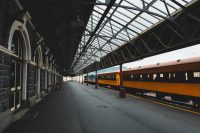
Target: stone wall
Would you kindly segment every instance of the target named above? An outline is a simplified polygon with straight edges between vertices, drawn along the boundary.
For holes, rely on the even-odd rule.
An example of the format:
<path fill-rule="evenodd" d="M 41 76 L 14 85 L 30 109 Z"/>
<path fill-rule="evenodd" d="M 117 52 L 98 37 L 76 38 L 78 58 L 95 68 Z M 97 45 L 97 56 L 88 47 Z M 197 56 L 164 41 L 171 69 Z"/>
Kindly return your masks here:
<path fill-rule="evenodd" d="M 27 97 L 29 98 L 35 95 L 36 93 L 36 66 L 32 65 L 33 64 L 28 64 L 27 67 Z"/>
<path fill-rule="evenodd" d="M 3 112 L 7 110 L 8 108 L 9 110 L 9 101 L 10 85 L 10 65 L 11 59 L 8 55 L 3 53 L 4 52 L 0 52 L 0 112 Z"/>
<path fill-rule="evenodd" d="M 40 72 L 40 87 L 41 89 L 39 90 L 43 91 L 45 88 L 45 70 L 41 69 Z"/>

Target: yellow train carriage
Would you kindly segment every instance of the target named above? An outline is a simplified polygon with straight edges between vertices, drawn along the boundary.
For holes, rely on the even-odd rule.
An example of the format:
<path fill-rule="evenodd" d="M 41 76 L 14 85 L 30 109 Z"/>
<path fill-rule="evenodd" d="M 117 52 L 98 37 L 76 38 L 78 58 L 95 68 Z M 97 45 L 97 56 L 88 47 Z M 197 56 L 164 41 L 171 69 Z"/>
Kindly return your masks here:
<path fill-rule="evenodd" d="M 101 85 L 106 85 L 118 87 L 120 84 L 120 77 L 119 72 L 110 72 L 112 73 L 107 73 L 99 74 L 98 77 L 98 84 Z"/>
<path fill-rule="evenodd" d="M 199 58 L 192 58 L 194 59 L 172 62 L 171 62 L 163 64 L 158 64 L 155 66 L 149 66 L 142 68 L 141 67 L 133 70 L 124 71 L 123 74 L 124 77 L 123 86 L 127 88 L 134 88 L 138 90 L 154 92 L 157 92 L 157 95 L 162 94 L 160 95 L 170 94 L 175 97 L 183 96 L 185 96 L 180 98 L 184 99 L 186 97 L 187 97 L 191 99 L 200 103 L 200 65 Z"/>
<path fill-rule="evenodd" d="M 172 94 L 181 95 L 197 97 L 200 97 L 200 84 L 184 83 L 172 83 L 156 82 L 148 82 L 132 81 L 124 81 L 123 86 L 124 84 L 124 87 L 132 88 L 143 89 L 155 92 L 160 92 Z"/>

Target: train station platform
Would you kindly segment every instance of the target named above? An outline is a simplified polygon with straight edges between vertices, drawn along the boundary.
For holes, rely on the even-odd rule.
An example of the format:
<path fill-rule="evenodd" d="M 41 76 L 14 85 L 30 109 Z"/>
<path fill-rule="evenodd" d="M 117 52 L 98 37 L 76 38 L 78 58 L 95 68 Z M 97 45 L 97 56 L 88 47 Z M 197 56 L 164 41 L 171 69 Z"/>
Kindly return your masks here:
<path fill-rule="evenodd" d="M 200 124 L 200 115 L 189 112 L 178 110 L 162 105 L 140 99 L 132 97 L 128 97 L 123 99 L 118 97 L 118 93 L 108 89 L 103 88 L 95 89 L 94 90 L 94 86 L 88 86 L 75 82 L 66 82 L 62 84 L 62 89 L 57 91 L 53 91 L 50 95 L 46 96 L 43 100 L 34 106 L 20 119 L 15 122 L 3 132 L 5 133 L 12 133 L 16 132 L 21 133 L 134 133 L 132 132 L 141 133 L 167 133 L 171 132 L 176 133 L 199 133 L 200 129 L 199 122 Z"/>

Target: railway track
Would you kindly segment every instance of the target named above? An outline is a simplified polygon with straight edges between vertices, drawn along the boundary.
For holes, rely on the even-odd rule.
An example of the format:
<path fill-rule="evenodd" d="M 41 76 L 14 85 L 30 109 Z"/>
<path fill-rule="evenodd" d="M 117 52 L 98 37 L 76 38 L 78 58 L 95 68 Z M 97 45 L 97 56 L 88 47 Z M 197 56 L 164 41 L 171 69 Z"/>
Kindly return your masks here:
<path fill-rule="evenodd" d="M 129 93 L 131 92 L 127 93 L 127 96 L 138 98 L 148 101 L 153 102 L 159 104 L 160 104 L 174 108 L 181 110 L 182 110 L 193 113 L 198 114 L 200 115 L 200 107 L 195 106 L 190 104 L 178 101 L 163 99 L 157 99 L 157 98 L 152 96 L 139 94 L 133 93 Z M 116 92 L 118 92 L 120 91 L 112 88 L 110 88 L 104 87 L 111 90 L 112 90 Z"/>

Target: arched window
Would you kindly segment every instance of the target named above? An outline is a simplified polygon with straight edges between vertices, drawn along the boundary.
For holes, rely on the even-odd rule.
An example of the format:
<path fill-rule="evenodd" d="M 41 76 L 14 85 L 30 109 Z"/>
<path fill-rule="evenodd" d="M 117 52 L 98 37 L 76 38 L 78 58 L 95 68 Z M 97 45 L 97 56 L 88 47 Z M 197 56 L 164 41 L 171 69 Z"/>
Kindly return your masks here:
<path fill-rule="evenodd" d="M 40 61 L 39 56 L 39 51 L 40 50 L 36 49 L 34 57 L 34 60 L 36 64 L 35 73 L 35 83 L 34 92 L 34 96 L 38 98 L 41 96 L 39 96 L 40 94 L 40 89 L 39 91 L 40 87 L 40 74 L 39 61 Z"/>
<path fill-rule="evenodd" d="M 10 104 L 10 108 L 13 112 L 21 107 L 22 93 L 22 74 L 23 68 L 22 70 L 23 64 L 22 66 L 24 56 L 23 55 L 23 43 L 24 43 L 22 35 L 19 31 L 15 31 L 15 34 L 14 32 L 13 37 L 11 45 L 11 49 L 12 53 L 16 56 L 13 58 L 12 57 L 11 68 L 11 87 Z"/>
<path fill-rule="evenodd" d="M 35 82 L 34 95 L 35 97 L 40 98 L 41 90 L 42 79 L 41 76 L 42 78 L 41 67 L 43 66 L 43 62 L 42 51 L 40 45 L 35 49 L 34 56 L 34 62 L 36 63 L 35 74 Z"/>
<path fill-rule="evenodd" d="M 22 48 L 22 43 L 24 43 L 22 37 L 21 33 L 19 31 L 15 31 L 15 33 L 14 33 L 11 45 L 11 50 L 13 53 L 14 54 L 19 58 L 22 59 L 23 58 L 22 51 L 23 51 Z"/>

